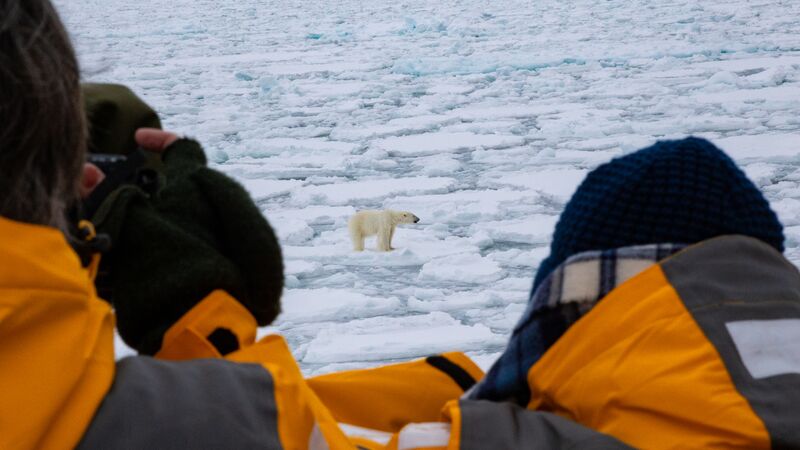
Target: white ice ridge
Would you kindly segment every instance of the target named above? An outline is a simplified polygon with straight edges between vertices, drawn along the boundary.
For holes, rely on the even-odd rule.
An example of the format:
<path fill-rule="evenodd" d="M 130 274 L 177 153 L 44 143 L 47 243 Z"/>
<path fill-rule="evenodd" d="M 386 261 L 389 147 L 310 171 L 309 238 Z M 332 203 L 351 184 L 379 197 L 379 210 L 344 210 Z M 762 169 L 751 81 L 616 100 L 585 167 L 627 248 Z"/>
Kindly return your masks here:
<path fill-rule="evenodd" d="M 787 256 L 797 264 L 800 256 L 800 2 L 728 0 L 654 2 L 650 0 L 495 0 L 280 2 L 265 0 L 174 0 L 168 3 L 154 0 L 55 0 L 76 43 L 86 81 L 125 83 L 159 111 L 165 127 L 202 141 L 212 165 L 242 182 L 277 232 L 286 263 L 283 313 L 271 329 L 285 335 L 306 374 L 378 364 L 450 350 L 463 350 L 487 367 L 498 354 L 525 305 L 536 268 L 548 253 L 552 230 L 566 202 L 589 171 L 604 162 L 657 141 L 695 134 L 711 139 L 735 158 L 765 193 L 785 225 Z M 387 208 L 412 211 L 421 222 L 397 228 L 394 253 L 376 253 L 373 239 L 362 254 L 351 251 L 346 220 L 357 210 Z"/>
<path fill-rule="evenodd" d="M 490 345 L 496 346 L 504 341 L 503 337 L 494 333 L 484 324 L 465 325 L 448 314 L 441 312 L 433 312 L 428 314 L 397 318 L 380 317 L 355 321 L 345 324 L 332 325 L 323 329 L 309 344 L 304 359 L 310 363 L 331 363 L 345 361 L 371 361 L 414 357 L 423 354 L 432 354 L 450 351 L 458 346 L 463 351 L 477 350 Z"/>

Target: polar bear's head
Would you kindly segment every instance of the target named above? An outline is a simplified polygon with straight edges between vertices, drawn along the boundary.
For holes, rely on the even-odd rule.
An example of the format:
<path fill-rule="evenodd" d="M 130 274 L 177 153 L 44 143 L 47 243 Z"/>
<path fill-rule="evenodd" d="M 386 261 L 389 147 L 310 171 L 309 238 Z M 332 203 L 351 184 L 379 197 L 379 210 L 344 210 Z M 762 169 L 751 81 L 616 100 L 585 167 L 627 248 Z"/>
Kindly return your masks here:
<path fill-rule="evenodd" d="M 418 223 L 420 219 L 415 215 L 407 211 L 393 211 L 393 218 L 395 223 Z"/>

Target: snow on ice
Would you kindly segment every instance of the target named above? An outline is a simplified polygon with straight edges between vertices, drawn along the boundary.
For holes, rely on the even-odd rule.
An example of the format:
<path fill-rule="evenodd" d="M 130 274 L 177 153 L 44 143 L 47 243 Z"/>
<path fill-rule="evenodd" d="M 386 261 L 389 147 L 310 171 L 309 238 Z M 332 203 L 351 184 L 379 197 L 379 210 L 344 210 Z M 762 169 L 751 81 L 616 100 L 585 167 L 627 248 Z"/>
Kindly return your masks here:
<path fill-rule="evenodd" d="M 200 139 L 215 167 L 242 181 L 275 228 L 283 246 L 287 276 L 283 316 L 260 334 L 277 331 L 285 335 L 307 374 L 378 364 L 450 350 L 464 350 L 486 367 L 496 358 L 526 303 L 534 270 L 547 254 L 548 240 L 560 211 L 585 174 L 599 163 L 662 139 L 695 134 L 710 138 L 735 157 L 766 194 L 786 226 L 788 257 L 798 264 L 800 256 L 800 2 L 730 0 L 654 2 L 646 0 L 426 1 L 323 2 L 259 0 L 175 0 L 171 2 L 107 0 L 56 1 L 76 41 L 86 80 L 125 83 L 158 109 L 166 127 Z M 376 253 L 372 239 L 363 254 L 351 251 L 346 220 L 356 209 L 409 209 L 423 220 L 397 229 L 392 254 Z"/>

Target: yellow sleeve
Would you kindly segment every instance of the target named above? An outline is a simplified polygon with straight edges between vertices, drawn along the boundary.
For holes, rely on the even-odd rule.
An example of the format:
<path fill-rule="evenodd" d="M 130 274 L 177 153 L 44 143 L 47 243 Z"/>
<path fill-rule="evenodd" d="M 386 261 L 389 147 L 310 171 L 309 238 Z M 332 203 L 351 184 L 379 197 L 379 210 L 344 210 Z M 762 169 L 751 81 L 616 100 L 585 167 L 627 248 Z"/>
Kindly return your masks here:
<path fill-rule="evenodd" d="M 483 375 L 482 370 L 463 353 L 446 353 L 446 354 L 408 362 L 368 369 L 338 372 L 307 379 L 308 384 L 330 411 L 338 422 L 391 433 L 399 432 L 406 424 L 417 422 L 434 422 L 442 420 L 441 411 L 448 401 L 457 399 Z"/>

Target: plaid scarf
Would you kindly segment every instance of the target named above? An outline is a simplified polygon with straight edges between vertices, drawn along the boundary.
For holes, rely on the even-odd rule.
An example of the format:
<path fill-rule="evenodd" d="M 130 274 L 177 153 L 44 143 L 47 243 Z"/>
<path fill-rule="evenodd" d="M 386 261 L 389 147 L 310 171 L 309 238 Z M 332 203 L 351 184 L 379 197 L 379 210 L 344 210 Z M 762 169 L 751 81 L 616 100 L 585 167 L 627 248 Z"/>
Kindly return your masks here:
<path fill-rule="evenodd" d="M 670 244 L 653 244 L 598 251 L 590 251 L 573 255 L 555 269 L 531 295 L 527 309 L 514 329 L 507 348 L 483 379 L 465 394 L 466 398 L 499 401 L 515 401 L 523 406 L 530 401 L 530 392 L 527 380 L 527 372 L 566 331 L 571 326 L 590 310 L 613 289 L 663 259 L 683 249 L 686 245 Z"/>

